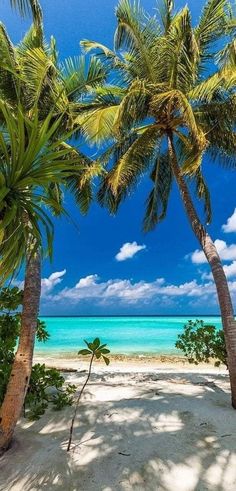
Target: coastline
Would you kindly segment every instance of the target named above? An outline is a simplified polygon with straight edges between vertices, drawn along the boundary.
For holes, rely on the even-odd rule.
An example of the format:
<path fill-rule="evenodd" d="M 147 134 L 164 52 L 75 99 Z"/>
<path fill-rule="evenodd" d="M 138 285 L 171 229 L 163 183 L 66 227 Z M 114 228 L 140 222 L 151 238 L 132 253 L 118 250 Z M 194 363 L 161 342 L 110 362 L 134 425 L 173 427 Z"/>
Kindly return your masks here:
<path fill-rule="evenodd" d="M 135 361 L 141 360 L 140 361 L 144 360 L 157 361 L 170 361 L 172 360 L 178 362 L 181 358 L 183 361 L 187 359 L 182 355 L 178 354 L 177 350 L 172 353 L 144 353 L 116 353 L 112 352 L 109 354 L 109 358 L 114 361 L 130 361 L 137 360 Z M 52 351 L 47 350 L 43 351 L 37 350 L 34 354 L 35 358 L 46 359 L 71 360 L 75 361 L 82 360 L 86 360 L 86 357 L 82 356 L 78 356 L 76 351 L 74 352 L 59 351 L 51 350 Z"/>
<path fill-rule="evenodd" d="M 199 365 L 191 364 L 188 361 L 184 356 L 179 355 L 134 355 L 112 354 L 110 357 L 110 363 L 108 367 L 100 360 L 94 360 L 93 367 L 94 373 L 143 372 L 151 372 L 167 370 L 175 371 L 180 369 L 187 373 L 195 373 L 202 372 L 227 374 L 227 370 L 223 365 L 219 367 L 215 367 L 214 362 L 210 363 L 199 363 Z M 89 362 L 89 357 L 80 356 L 62 356 L 54 354 L 49 355 L 35 354 L 34 359 L 34 363 L 41 363 L 50 368 L 56 368 L 63 372 L 84 372 L 87 370 Z"/>

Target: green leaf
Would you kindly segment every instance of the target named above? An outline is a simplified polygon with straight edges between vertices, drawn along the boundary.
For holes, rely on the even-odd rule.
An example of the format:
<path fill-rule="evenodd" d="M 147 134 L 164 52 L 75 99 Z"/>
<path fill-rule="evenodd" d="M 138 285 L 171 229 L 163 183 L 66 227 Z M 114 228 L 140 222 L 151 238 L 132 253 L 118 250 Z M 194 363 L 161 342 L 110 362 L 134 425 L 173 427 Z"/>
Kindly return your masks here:
<path fill-rule="evenodd" d="M 108 358 L 104 356 L 103 355 L 103 359 L 106 365 L 108 366 L 110 363 L 110 362 L 109 358 Z"/>
<path fill-rule="evenodd" d="M 87 355 L 91 354 L 91 351 L 87 349 L 83 349 L 79 350 L 78 354 L 81 355 Z"/>
<path fill-rule="evenodd" d="M 94 350 L 98 348 L 100 344 L 100 339 L 99 338 L 95 338 L 93 342 Z"/>
<path fill-rule="evenodd" d="M 110 105 L 110 106 L 99 108 L 99 107 L 89 111 L 85 112 L 77 117 L 76 122 L 78 124 L 81 126 L 85 137 L 89 143 L 99 145 L 108 139 L 112 139 L 114 136 L 114 126 L 116 118 L 118 113 L 119 107 L 118 105 Z"/>
<path fill-rule="evenodd" d="M 102 345 L 101 344 L 99 348 L 100 350 L 107 346 L 107 344 L 103 344 Z"/>

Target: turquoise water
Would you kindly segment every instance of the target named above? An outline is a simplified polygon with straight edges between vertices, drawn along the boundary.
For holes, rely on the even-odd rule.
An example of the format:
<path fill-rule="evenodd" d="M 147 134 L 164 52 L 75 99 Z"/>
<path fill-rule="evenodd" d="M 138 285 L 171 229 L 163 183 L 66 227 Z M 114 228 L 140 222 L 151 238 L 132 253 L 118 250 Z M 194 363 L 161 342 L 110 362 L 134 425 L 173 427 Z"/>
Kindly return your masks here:
<path fill-rule="evenodd" d="M 41 319 L 46 322 L 47 328 L 50 334 L 49 342 L 36 344 L 36 353 L 60 355 L 68 353 L 74 354 L 83 347 L 83 339 L 90 340 L 96 337 L 107 343 L 113 354 L 171 354 L 180 353 L 175 348 L 175 344 L 178 334 L 182 332 L 183 327 L 189 319 L 193 320 L 197 318 L 192 316 L 182 317 L 44 317 Z M 198 316 L 206 323 L 221 327 L 220 317 L 206 317 Z"/>

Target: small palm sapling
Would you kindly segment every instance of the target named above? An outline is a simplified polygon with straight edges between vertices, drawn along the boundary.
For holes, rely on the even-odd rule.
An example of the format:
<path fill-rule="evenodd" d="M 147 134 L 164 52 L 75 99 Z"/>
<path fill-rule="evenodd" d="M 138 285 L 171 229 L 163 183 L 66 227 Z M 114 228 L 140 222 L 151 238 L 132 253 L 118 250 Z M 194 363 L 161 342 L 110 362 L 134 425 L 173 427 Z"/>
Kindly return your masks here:
<path fill-rule="evenodd" d="M 83 349 L 78 352 L 79 355 L 87 356 L 90 355 L 90 360 L 88 372 L 86 379 L 83 385 L 75 404 L 74 414 L 71 422 L 69 438 L 67 449 L 68 453 L 70 451 L 73 435 L 73 430 L 79 404 L 83 393 L 89 381 L 91 374 L 94 358 L 99 359 L 103 359 L 106 365 L 109 365 L 110 361 L 106 355 L 110 353 L 110 349 L 106 348 L 107 344 L 101 344 L 100 339 L 95 337 L 94 341 L 89 343 L 85 339 L 84 341 L 88 348 Z"/>

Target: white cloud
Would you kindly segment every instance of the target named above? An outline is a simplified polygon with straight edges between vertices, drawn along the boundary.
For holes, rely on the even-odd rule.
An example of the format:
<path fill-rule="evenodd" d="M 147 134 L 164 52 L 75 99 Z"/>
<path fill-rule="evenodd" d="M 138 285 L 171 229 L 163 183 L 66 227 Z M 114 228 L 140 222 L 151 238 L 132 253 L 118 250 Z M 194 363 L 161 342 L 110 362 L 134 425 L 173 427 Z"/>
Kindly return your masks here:
<path fill-rule="evenodd" d="M 229 265 L 225 265 L 224 268 L 225 273 L 228 279 L 229 278 L 236 277 L 236 261 L 234 261 Z"/>
<path fill-rule="evenodd" d="M 236 232 L 236 207 L 232 215 L 227 219 L 227 223 L 222 226 L 223 231 L 226 233 Z"/>
<path fill-rule="evenodd" d="M 146 249 L 146 245 L 138 245 L 136 241 L 135 241 L 131 243 L 129 242 L 125 243 L 120 249 L 120 250 L 116 255 L 115 257 L 117 261 L 124 261 L 133 257 L 134 257 L 135 254 L 140 251 Z"/>
<path fill-rule="evenodd" d="M 97 274 L 92 274 L 82 278 L 71 287 L 58 288 L 54 293 L 53 288 L 61 282 L 62 278 L 65 274 L 65 270 L 57 273 L 53 273 L 49 278 L 43 278 L 43 286 L 42 299 L 44 306 L 50 307 L 54 304 L 54 309 L 58 307 L 66 305 L 68 310 L 77 306 L 91 305 L 105 308 L 112 307 L 122 307 L 133 306 L 134 309 L 149 305 L 174 309 L 178 311 L 183 308 L 198 308 L 206 306 L 216 308 L 218 304 L 215 286 L 211 276 L 206 274 L 202 281 L 194 280 L 179 284 L 170 284 L 163 278 L 158 278 L 153 281 L 134 281 L 130 279 L 109 279 L 106 281 L 101 280 Z M 229 286 L 234 303 L 236 300 L 236 260 L 231 265 L 225 266 L 228 277 L 235 277 L 233 281 L 229 280 Z"/>
<path fill-rule="evenodd" d="M 48 278 L 42 278 L 41 283 L 41 295 L 42 297 L 46 295 L 54 289 L 54 287 L 62 282 L 62 278 L 66 273 L 66 269 L 62 270 L 64 271 L 56 272 L 52 273 Z M 14 280 L 14 285 L 15 285 L 20 289 L 24 289 L 24 280 L 22 281 L 18 280 Z"/>
<path fill-rule="evenodd" d="M 96 275 L 90 275 L 84 278 L 81 278 L 77 284 L 76 284 L 75 288 L 79 289 L 82 288 L 90 287 L 94 285 L 99 277 L 95 274 Z"/>
<path fill-rule="evenodd" d="M 227 245 L 225 241 L 218 239 L 214 242 L 216 247 L 216 248 L 222 260 L 229 261 L 231 261 L 236 260 L 236 244 Z M 207 263 L 207 261 L 204 252 L 200 250 L 195 250 L 191 255 L 190 253 L 191 261 L 195 264 L 202 264 Z"/>
<path fill-rule="evenodd" d="M 117 302 L 128 305 L 132 304 L 134 305 L 141 301 L 146 304 L 154 301 L 163 303 L 175 298 L 177 299 L 189 297 L 190 298 L 208 297 L 215 294 L 215 287 L 212 281 L 205 283 L 199 283 L 195 280 L 177 285 L 171 284 L 167 284 L 164 278 L 158 278 L 152 282 L 141 281 L 135 282 L 129 279 L 110 279 L 104 282 L 99 279 L 98 275 L 94 274 L 81 279 L 71 288 L 66 287 L 55 294 L 46 292 L 46 299 L 58 303 L 66 301 L 71 304 L 78 304 L 86 300 L 91 300 L 99 304 L 113 304 Z"/>
<path fill-rule="evenodd" d="M 52 291 L 54 287 L 62 282 L 62 277 L 66 274 L 66 270 L 64 269 L 63 271 L 57 272 L 52 273 L 48 278 L 43 278 L 41 282 L 42 293 L 42 297 L 43 296 Z"/>

